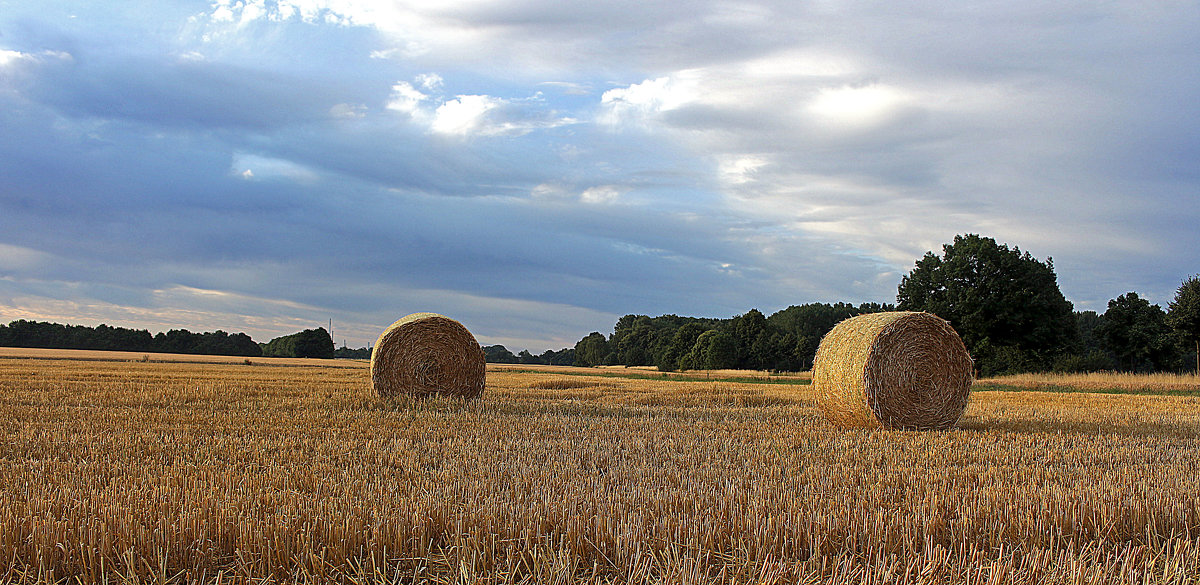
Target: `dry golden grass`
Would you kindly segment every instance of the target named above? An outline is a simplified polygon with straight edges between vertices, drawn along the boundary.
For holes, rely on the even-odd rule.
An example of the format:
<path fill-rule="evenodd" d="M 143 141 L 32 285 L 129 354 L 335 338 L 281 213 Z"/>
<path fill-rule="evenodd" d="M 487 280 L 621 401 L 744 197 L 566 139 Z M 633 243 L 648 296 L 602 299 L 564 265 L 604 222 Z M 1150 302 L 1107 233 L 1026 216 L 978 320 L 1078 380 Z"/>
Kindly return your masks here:
<path fill-rule="evenodd" d="M 1200 376 L 1193 374 L 1175 374 L 1169 373 L 1149 374 L 1105 373 L 1069 374 L 1057 374 L 1049 373 L 1012 375 L 978 380 L 977 384 L 992 384 L 1030 389 L 1043 389 L 1068 388 L 1088 391 L 1157 392 L 1200 392 Z"/>
<path fill-rule="evenodd" d="M 591 386 L 555 388 L 563 373 L 490 368 L 487 391 L 479 401 L 382 399 L 370 393 L 366 364 L 341 367 L 0 359 L 0 582 L 758 583 L 1197 583 L 1200 570 L 1200 398 L 1007 391 L 974 393 L 958 430 L 928 433 L 836 429 L 818 417 L 808 386 L 570 376 Z"/>

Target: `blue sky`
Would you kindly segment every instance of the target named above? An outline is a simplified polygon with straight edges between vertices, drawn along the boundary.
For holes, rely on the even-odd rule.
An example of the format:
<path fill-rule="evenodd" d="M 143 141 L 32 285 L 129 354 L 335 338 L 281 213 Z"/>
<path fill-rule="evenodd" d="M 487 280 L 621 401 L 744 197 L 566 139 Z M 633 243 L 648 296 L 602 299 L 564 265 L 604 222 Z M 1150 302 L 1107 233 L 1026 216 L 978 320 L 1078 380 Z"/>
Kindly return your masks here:
<path fill-rule="evenodd" d="M 899 280 L 921 255 L 964 233 L 980 233 L 1054 261 L 1062 290 L 1078 310 L 1104 310 L 1107 300 L 1132 290 L 1165 307 L 1183 278 L 1200 268 L 1200 3 L 713 1 L 678 3 L 553 0 L 430 2 L 336 0 L 177 2 L 0 2 L 0 320 L 33 319 L 142 328 L 244 331 L 259 341 L 333 321 L 337 343 L 363 347 L 395 319 L 415 311 L 436 311 L 461 320 L 482 342 L 535 351 L 565 347 L 627 313 L 728 317 L 755 307 L 767 313 L 806 302 L 893 302 Z"/>

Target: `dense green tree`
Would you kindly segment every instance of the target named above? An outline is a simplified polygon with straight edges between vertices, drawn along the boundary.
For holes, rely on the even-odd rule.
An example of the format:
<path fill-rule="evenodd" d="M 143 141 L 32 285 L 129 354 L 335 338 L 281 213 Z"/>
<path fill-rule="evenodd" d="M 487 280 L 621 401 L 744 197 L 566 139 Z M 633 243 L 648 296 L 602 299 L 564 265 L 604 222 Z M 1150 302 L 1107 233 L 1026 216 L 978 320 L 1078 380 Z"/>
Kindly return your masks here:
<path fill-rule="evenodd" d="M 1088 352 L 1101 349 L 1102 343 L 1097 331 L 1103 321 L 1102 317 L 1094 311 L 1075 312 L 1075 317 L 1076 327 L 1079 337 L 1079 349 L 1084 352 Z"/>
<path fill-rule="evenodd" d="M 1097 332 L 1103 321 L 1102 317 L 1094 311 L 1074 312 L 1078 341 L 1071 352 L 1062 354 L 1056 358 L 1052 369 L 1057 372 L 1092 372 L 1116 369 L 1117 365 L 1115 359 L 1111 353 L 1105 350 L 1101 338 Z"/>
<path fill-rule="evenodd" d="M 734 340 L 735 358 L 733 367 L 759 369 L 796 371 L 810 366 L 812 356 L 821 337 L 840 320 L 860 313 L 895 309 L 891 304 L 865 303 L 857 307 L 843 303 L 833 305 L 817 304 L 789 307 L 766 318 L 757 308 L 729 319 L 698 318 L 667 315 L 652 317 L 641 315 L 627 315 L 618 320 L 612 336 L 606 340 L 602 334 L 594 332 L 576 344 L 576 365 L 620 364 L 629 365 L 653 364 L 664 371 L 701 368 L 694 360 L 699 359 L 693 350 L 700 335 L 707 331 L 720 330 Z"/>
<path fill-rule="evenodd" d="M 334 343 L 330 334 L 324 327 L 306 330 L 299 332 L 295 347 L 296 357 L 306 357 L 332 359 Z"/>
<path fill-rule="evenodd" d="M 485 361 L 489 363 L 517 363 L 519 358 L 503 345 L 492 345 L 482 347 L 485 357 Z"/>
<path fill-rule="evenodd" d="M 793 335 L 794 340 L 792 348 L 786 352 L 777 352 L 777 359 L 789 361 L 794 366 L 779 368 L 797 370 L 811 368 L 814 357 L 820 341 L 836 324 L 845 319 L 865 313 L 895 310 L 893 305 L 874 303 L 865 303 L 857 307 L 841 302 L 835 304 L 817 303 L 790 306 L 770 316 L 767 321 L 781 333 Z"/>
<path fill-rule="evenodd" d="M 372 350 L 370 347 L 364 347 L 355 349 L 346 347 L 336 348 L 334 352 L 334 357 L 338 359 L 363 359 L 368 360 L 371 358 Z"/>
<path fill-rule="evenodd" d="M 897 297 L 899 310 L 927 311 L 948 320 L 960 335 L 984 375 L 1012 372 L 1029 369 L 1049 369 L 1057 357 L 1073 346 L 1078 337 L 1071 303 L 1065 299 L 1058 287 L 1052 261 L 1040 262 L 1026 252 L 996 243 L 995 239 L 969 234 L 955 237 L 953 243 L 944 245 L 942 257 L 928 251 L 900 284 Z"/>
<path fill-rule="evenodd" d="M 557 351 L 546 350 L 538 356 L 539 362 L 548 365 L 556 365 L 569 366 L 574 364 L 575 358 L 575 350 L 572 348 L 565 348 Z"/>
<path fill-rule="evenodd" d="M 575 365 L 575 348 L 566 348 L 558 351 L 546 350 L 541 355 L 534 355 L 528 350 L 522 350 L 515 355 L 503 345 L 482 346 L 486 363 L 512 363 L 558 365 Z"/>
<path fill-rule="evenodd" d="M 1119 369 L 1127 371 L 1149 371 L 1167 369 L 1174 354 L 1165 312 L 1157 305 L 1153 305 L 1133 291 L 1108 301 L 1108 308 L 1097 331 L 1105 348 L 1115 356 Z"/>
<path fill-rule="evenodd" d="M 673 371 L 677 369 L 688 369 L 693 366 L 683 363 L 700 335 L 709 329 L 701 323 L 689 322 L 674 330 L 668 343 L 664 344 L 656 357 L 656 364 L 661 371 Z"/>
<path fill-rule="evenodd" d="M 1195 366 L 1196 373 L 1200 376 L 1200 276 L 1194 275 L 1184 281 L 1177 290 L 1175 297 L 1169 304 L 1168 322 L 1177 335 L 1194 350 Z"/>
<path fill-rule="evenodd" d="M 293 334 L 276 338 L 262 346 L 262 355 L 270 357 L 334 358 L 334 351 L 332 338 L 324 327 L 309 329 Z"/>
<path fill-rule="evenodd" d="M 185 330 L 173 330 L 152 336 L 147 330 L 135 330 L 101 324 L 95 327 L 17 320 L 6 326 L 0 324 L 0 346 L 127 351 L 141 351 L 167 353 L 254 356 L 261 355 L 259 346 L 243 333 L 231 334 L 222 331 L 195 333 Z"/>
<path fill-rule="evenodd" d="M 770 344 L 771 330 L 766 317 L 757 309 L 752 309 L 746 313 L 733 319 L 732 333 L 737 344 L 737 367 L 748 369 L 770 369 L 774 367 L 773 350 Z"/>
<path fill-rule="evenodd" d="M 250 356 L 257 356 L 261 355 L 261 351 L 257 343 L 252 340 L 247 334 L 242 333 L 231 334 L 226 336 L 222 351 L 223 355 Z"/>
<path fill-rule="evenodd" d="M 736 367 L 738 358 L 737 353 L 737 341 L 731 334 L 715 329 L 700 334 L 686 361 L 695 369 L 726 369 Z"/>
<path fill-rule="evenodd" d="M 172 329 L 164 333 L 162 331 L 154 336 L 154 344 L 157 351 L 165 353 L 188 353 L 193 346 L 194 334 L 186 329 Z"/>
<path fill-rule="evenodd" d="M 651 365 L 653 358 L 653 347 L 656 340 L 655 330 L 648 316 L 637 316 L 633 322 L 613 333 L 618 357 L 618 363 L 631 366 Z"/>
<path fill-rule="evenodd" d="M 771 362 L 769 369 L 780 371 L 798 371 L 803 369 L 797 350 L 797 339 L 793 333 L 775 330 L 771 335 L 767 342 L 770 348 Z"/>
<path fill-rule="evenodd" d="M 609 352 L 608 347 L 608 343 L 604 335 L 598 332 L 592 332 L 579 341 L 575 346 L 574 359 L 575 365 L 584 367 L 601 365 L 605 364 L 606 359 Z"/>

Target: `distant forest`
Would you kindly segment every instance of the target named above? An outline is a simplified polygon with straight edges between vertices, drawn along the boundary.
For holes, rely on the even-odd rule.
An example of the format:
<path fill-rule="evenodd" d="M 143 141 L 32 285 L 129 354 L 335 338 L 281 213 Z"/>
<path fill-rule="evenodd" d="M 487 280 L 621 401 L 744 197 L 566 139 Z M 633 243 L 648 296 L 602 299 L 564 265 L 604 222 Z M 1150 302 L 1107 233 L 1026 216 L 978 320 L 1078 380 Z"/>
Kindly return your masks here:
<path fill-rule="evenodd" d="M 146 330 L 137 330 L 103 324 L 93 327 L 23 320 L 18 320 L 5 325 L 0 324 L 0 347 L 97 350 L 258 357 L 300 357 L 354 359 L 370 359 L 372 348 L 334 348 L 330 334 L 323 328 L 311 329 L 273 339 L 266 343 L 256 343 L 246 334 L 221 331 L 194 333 L 182 328 L 153 334 Z M 575 349 L 570 348 L 533 355 L 526 349 L 514 354 L 501 345 L 483 346 L 487 362 L 530 364 L 573 365 Z"/>
<path fill-rule="evenodd" d="M 607 365 L 655 366 L 664 371 L 699 369 L 739 369 L 797 371 L 809 369 L 821 338 L 841 320 L 861 314 L 895 310 L 891 304 L 865 303 L 861 305 L 812 303 L 787 307 L 768 317 L 756 309 L 728 319 L 701 318 L 672 315 L 653 317 L 642 315 L 626 315 L 618 320 L 610 337 L 595 331 L 579 341 L 574 348 L 574 364 L 582 366 Z"/>
<path fill-rule="evenodd" d="M 110 326 L 103 324 L 93 327 L 22 320 L 18 320 L 5 325 L 0 325 L 0 347 L 98 350 L 257 357 L 309 357 L 332 358 L 334 354 L 332 339 L 324 328 L 312 329 L 274 339 L 264 344 L 256 343 L 246 334 L 221 331 L 194 333 L 184 329 L 176 329 L 152 335 L 149 331 Z"/>
<path fill-rule="evenodd" d="M 665 316 L 627 315 L 618 320 L 610 337 L 595 331 L 579 341 L 574 348 L 574 364 L 581 366 L 604 365 L 654 366 L 663 371 L 698 369 L 747 369 L 785 371 L 803 371 L 811 368 L 818 344 L 824 335 L 841 320 L 860 314 L 898 309 L 892 305 L 870 303 L 861 305 L 815 303 L 788 307 L 767 317 L 755 309 L 736 317 L 721 319 Z M 1200 369 L 1200 351 L 1192 363 L 1189 344 L 1183 344 L 1166 323 L 1167 313 L 1131 292 L 1109 303 L 1109 311 L 1101 315 L 1093 311 L 1071 312 L 1064 327 L 1069 339 L 1044 361 L 1036 362 L 1011 347 L 998 358 L 987 356 L 987 339 L 973 347 L 976 366 L 984 376 L 1033 371 L 1078 372 L 1101 371 L 1154 372 Z M 960 331 L 969 331 L 969 327 L 958 325 Z M 964 340 L 971 346 L 971 337 L 964 335 Z"/>
<path fill-rule="evenodd" d="M 486 361 L 490 363 L 561 365 L 576 365 L 575 348 L 566 348 L 556 351 L 548 350 L 536 356 L 527 350 L 522 350 L 515 355 L 503 345 L 483 346 Z"/>

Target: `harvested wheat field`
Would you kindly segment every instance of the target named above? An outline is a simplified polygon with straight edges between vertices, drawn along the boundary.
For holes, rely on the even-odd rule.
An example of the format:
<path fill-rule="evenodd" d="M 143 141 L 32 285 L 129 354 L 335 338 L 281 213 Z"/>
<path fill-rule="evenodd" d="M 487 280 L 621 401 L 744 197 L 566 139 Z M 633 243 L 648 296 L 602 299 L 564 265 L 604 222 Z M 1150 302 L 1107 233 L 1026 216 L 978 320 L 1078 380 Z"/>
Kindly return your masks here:
<path fill-rule="evenodd" d="M 809 386 L 792 379 L 656 379 L 648 372 L 490 367 L 486 391 L 479 400 L 382 398 L 372 392 L 367 364 L 302 365 L 165 363 L 0 358 L 0 583 L 187 582 L 534 583 L 1200 583 L 1200 399 L 1190 396 L 975 390 L 956 431 L 839 430 L 819 416 Z"/>

